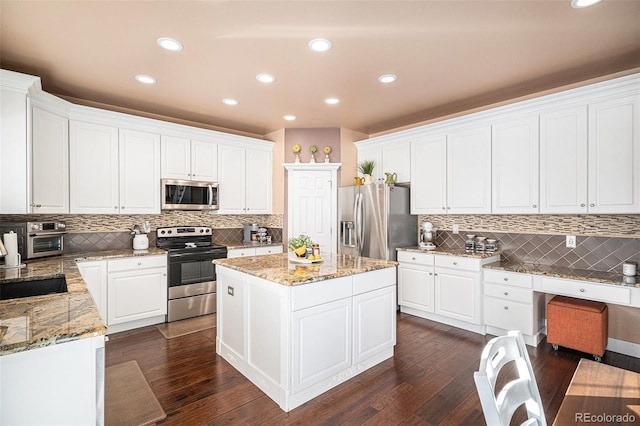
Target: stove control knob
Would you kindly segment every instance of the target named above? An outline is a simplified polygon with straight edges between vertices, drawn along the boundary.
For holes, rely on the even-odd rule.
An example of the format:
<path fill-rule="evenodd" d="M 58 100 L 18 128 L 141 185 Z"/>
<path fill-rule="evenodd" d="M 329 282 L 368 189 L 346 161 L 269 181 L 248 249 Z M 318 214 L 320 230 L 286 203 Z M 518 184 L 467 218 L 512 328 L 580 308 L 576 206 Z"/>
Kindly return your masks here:
<path fill-rule="evenodd" d="M 170 234 L 172 233 L 172 230 L 168 230 L 167 233 Z"/>
<path fill-rule="evenodd" d="M 210 233 L 211 231 L 211 229 L 207 228 L 206 231 L 206 233 Z"/>
<path fill-rule="evenodd" d="M 204 229 L 200 229 L 200 233 L 203 233 L 204 231 Z"/>
<path fill-rule="evenodd" d="M 36 230 L 40 229 L 38 228 L 40 227 L 36 224 L 32 224 L 31 227 L 31 229 Z"/>
<path fill-rule="evenodd" d="M 165 234 L 165 232 L 166 231 L 162 230 L 160 232 L 161 235 Z"/>
<path fill-rule="evenodd" d="M 62 223 L 59 223 L 58 226 L 59 229 L 64 229 L 66 228 L 66 224 Z"/>

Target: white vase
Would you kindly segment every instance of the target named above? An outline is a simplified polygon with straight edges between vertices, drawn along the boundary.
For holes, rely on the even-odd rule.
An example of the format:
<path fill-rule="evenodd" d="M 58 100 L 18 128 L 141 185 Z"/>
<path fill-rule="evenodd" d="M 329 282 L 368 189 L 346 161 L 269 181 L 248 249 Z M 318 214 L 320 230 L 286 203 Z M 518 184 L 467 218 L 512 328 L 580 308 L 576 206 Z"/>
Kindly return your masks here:
<path fill-rule="evenodd" d="M 373 180 L 371 175 L 367 174 L 364 174 L 363 176 L 364 182 L 363 180 L 363 184 L 373 184 Z"/>
<path fill-rule="evenodd" d="M 295 158 L 294 162 L 296 163 L 300 163 L 300 158 L 299 153 L 295 153 Z"/>
<path fill-rule="evenodd" d="M 315 154 L 311 154 L 311 156 L 309 162 L 309 163 L 313 163 L 317 162 L 315 160 Z"/>
<path fill-rule="evenodd" d="M 325 158 L 324 162 L 326 163 L 330 163 L 330 161 L 329 154 L 325 154 Z"/>

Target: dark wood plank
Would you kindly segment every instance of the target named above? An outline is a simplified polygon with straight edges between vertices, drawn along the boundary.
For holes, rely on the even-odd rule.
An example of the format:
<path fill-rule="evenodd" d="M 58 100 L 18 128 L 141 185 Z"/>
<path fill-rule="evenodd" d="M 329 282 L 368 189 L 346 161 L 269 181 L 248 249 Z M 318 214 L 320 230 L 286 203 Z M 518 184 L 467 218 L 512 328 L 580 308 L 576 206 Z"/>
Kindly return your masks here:
<path fill-rule="evenodd" d="M 397 341 L 394 357 L 287 413 L 224 360 L 215 354 L 215 328 L 168 340 L 153 326 L 112 335 L 106 345 L 106 367 L 135 359 L 168 416 L 161 425 L 217 425 L 234 424 L 323 425 L 330 424 L 367 425 L 484 425 L 484 418 L 473 380 L 473 372 L 477 369 L 482 348 L 494 336 L 484 336 L 405 314 L 398 314 Z M 528 348 L 549 424 L 555 418 L 580 358 L 590 355 L 567 349 L 554 350 L 544 341 L 536 348 Z M 607 352 L 602 360 L 606 363 L 640 373 L 640 359 L 619 354 Z M 515 414 L 520 420 L 525 414 L 520 411 Z"/>

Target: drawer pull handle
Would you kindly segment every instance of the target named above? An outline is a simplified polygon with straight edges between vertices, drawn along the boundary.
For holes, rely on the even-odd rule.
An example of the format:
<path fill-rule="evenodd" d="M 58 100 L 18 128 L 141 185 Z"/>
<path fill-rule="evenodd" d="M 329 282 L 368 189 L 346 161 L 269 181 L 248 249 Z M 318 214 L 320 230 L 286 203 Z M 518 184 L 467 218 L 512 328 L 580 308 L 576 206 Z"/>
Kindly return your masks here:
<path fill-rule="evenodd" d="M 509 309 L 508 306 L 504 306 L 504 310 L 508 310 Z"/>
<path fill-rule="evenodd" d="M 585 292 L 585 289 L 584 288 L 580 288 L 579 291 L 581 292 Z"/>
<path fill-rule="evenodd" d="M 508 280 L 507 276 L 506 278 L 505 276 L 504 281 L 507 282 Z"/>
<path fill-rule="evenodd" d="M 507 296 L 510 294 L 508 292 L 504 292 L 504 295 Z"/>

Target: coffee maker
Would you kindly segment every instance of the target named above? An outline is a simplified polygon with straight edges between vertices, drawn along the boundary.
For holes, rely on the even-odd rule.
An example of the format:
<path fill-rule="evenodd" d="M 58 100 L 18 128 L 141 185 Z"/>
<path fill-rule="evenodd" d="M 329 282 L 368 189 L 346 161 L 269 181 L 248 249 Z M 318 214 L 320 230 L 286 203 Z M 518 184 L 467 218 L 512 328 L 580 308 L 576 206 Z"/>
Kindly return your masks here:
<path fill-rule="evenodd" d="M 258 243 L 258 228 L 259 230 L 258 224 L 252 223 L 244 223 L 243 226 L 243 243 Z"/>
<path fill-rule="evenodd" d="M 419 245 L 421 249 L 432 250 L 436 249 L 435 241 L 436 239 L 436 235 L 437 229 L 433 227 L 433 224 L 429 222 L 422 222 L 420 230 L 420 238 Z"/>

